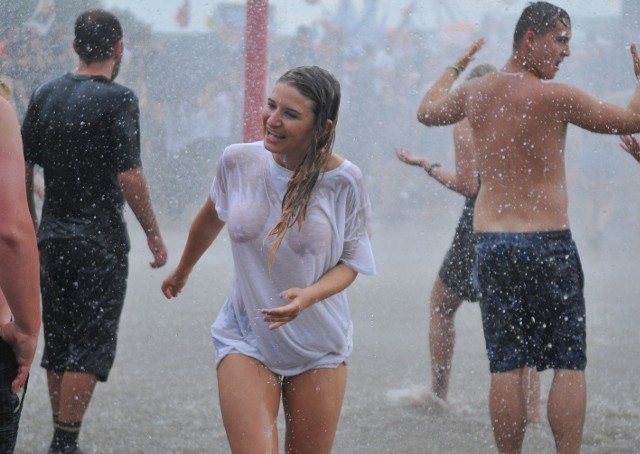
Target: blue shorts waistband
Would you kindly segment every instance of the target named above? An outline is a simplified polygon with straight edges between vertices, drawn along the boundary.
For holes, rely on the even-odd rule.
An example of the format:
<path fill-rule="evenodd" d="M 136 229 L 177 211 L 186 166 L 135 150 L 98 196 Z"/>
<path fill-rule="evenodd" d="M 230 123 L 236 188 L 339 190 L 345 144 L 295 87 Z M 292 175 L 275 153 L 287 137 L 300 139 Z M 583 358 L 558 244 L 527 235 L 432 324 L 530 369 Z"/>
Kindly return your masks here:
<path fill-rule="evenodd" d="M 572 237 L 571 230 L 567 229 L 563 230 L 532 232 L 476 232 L 477 240 L 481 242 L 485 242 L 498 243 L 502 242 L 516 245 L 521 244 L 531 244 L 532 242 L 567 241 L 571 241 Z"/>

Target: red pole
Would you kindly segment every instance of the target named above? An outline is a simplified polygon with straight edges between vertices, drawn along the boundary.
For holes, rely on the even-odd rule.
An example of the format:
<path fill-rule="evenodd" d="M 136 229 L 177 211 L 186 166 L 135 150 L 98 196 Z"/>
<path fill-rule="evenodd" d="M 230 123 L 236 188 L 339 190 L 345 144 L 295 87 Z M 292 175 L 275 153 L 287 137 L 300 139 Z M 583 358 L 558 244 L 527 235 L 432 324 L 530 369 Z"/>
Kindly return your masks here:
<path fill-rule="evenodd" d="M 243 137 L 245 142 L 260 140 L 263 136 L 261 117 L 260 113 L 265 102 L 266 89 L 267 48 L 268 26 L 268 0 L 247 0 L 246 12 L 245 53 L 244 113 L 244 120 Z"/>

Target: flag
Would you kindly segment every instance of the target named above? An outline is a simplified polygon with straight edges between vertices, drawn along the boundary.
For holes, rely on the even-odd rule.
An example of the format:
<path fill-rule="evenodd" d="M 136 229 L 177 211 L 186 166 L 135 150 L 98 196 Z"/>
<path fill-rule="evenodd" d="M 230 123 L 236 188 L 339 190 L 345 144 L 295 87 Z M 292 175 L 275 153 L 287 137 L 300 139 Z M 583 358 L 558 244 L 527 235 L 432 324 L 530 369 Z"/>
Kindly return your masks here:
<path fill-rule="evenodd" d="M 176 21 L 178 25 L 182 28 L 188 28 L 190 21 L 190 0 L 184 0 L 183 4 L 178 7 L 176 14 Z"/>
<path fill-rule="evenodd" d="M 31 17 L 27 20 L 25 24 L 33 29 L 41 35 L 46 35 L 51 27 L 56 17 L 54 0 L 39 0 L 37 5 Z"/>

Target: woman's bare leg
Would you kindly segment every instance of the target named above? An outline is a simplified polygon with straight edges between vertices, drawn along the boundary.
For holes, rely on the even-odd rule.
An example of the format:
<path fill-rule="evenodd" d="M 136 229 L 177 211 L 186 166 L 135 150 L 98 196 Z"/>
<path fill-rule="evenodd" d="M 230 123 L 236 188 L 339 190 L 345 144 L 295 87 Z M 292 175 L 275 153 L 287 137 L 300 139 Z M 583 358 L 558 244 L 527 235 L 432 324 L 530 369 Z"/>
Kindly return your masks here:
<path fill-rule="evenodd" d="M 455 340 L 455 315 L 462 302 L 455 292 L 445 285 L 438 275 L 435 281 L 431 292 L 430 311 L 429 344 L 431 359 L 432 385 L 432 392 L 439 398 L 445 400 L 447 399 Z"/>
<path fill-rule="evenodd" d="M 255 359 L 239 354 L 232 354 L 225 357 L 220 364 L 217 371 L 220 403 L 224 425 L 231 449 L 234 454 L 278 453 L 278 435 L 276 423 L 280 400 L 281 390 L 280 378 Z"/>
<path fill-rule="evenodd" d="M 314 369 L 293 377 L 287 377 L 283 383 L 283 402 L 286 420 L 285 454 L 330 454 L 338 423 L 346 387 L 347 369 L 344 363 L 335 368 L 324 368 Z"/>

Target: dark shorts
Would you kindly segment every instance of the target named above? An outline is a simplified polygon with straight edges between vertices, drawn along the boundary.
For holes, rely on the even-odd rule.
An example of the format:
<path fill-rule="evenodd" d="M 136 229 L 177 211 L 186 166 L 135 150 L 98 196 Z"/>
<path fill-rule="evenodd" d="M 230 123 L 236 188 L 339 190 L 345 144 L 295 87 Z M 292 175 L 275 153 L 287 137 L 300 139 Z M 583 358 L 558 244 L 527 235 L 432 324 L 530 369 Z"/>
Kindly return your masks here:
<path fill-rule="evenodd" d="M 40 243 L 41 288 L 42 294 L 42 318 L 45 344 L 41 366 L 53 372 L 84 372 L 94 375 L 101 381 L 106 381 L 115 357 L 119 321 L 125 297 L 128 268 L 127 252 L 116 248 L 108 249 L 98 243 L 77 239 L 73 240 L 45 240 Z"/>
<path fill-rule="evenodd" d="M 27 388 L 26 383 L 23 389 L 16 395 L 11 392 L 11 384 L 17 375 L 18 366 L 12 349 L 4 340 L 0 338 L 0 453 L 3 454 L 13 452 L 17 438 L 19 422 L 23 406 L 24 396 Z"/>
<path fill-rule="evenodd" d="M 472 277 L 472 272 L 476 258 L 476 243 L 475 234 L 473 231 L 473 215 L 475 198 L 466 198 L 465 205 L 457 226 L 452 244 L 445 257 L 439 271 L 439 277 L 447 287 L 453 290 L 462 300 L 469 301 L 478 301 L 478 293 Z"/>
<path fill-rule="evenodd" d="M 566 231 L 530 233 L 477 233 L 477 275 L 481 293 L 480 302 L 485 339 L 491 373 L 504 372 L 525 367 L 534 367 L 539 370 L 554 369 L 585 370 L 586 364 L 586 319 L 583 289 L 584 277 L 577 249 L 570 232 Z"/>

